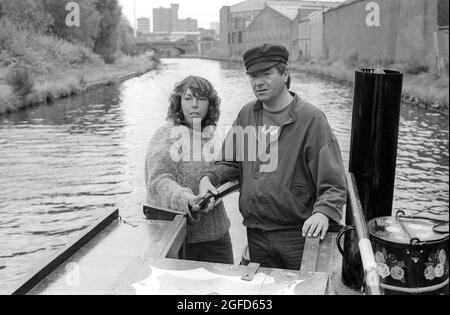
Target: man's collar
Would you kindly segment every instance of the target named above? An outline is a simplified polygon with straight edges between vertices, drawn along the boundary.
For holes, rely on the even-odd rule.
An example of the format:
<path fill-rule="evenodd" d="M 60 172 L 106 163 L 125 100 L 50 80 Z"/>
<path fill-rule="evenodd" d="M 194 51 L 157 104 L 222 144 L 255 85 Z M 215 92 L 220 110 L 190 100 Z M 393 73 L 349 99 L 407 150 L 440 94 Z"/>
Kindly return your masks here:
<path fill-rule="evenodd" d="M 296 93 L 290 91 L 289 93 L 294 97 L 293 101 L 293 105 L 290 113 L 292 117 L 292 114 L 296 115 L 295 114 L 295 110 L 297 106 L 300 102 L 300 97 L 297 96 Z M 254 111 L 259 111 L 263 109 L 263 104 L 261 101 L 257 100 L 254 106 Z"/>

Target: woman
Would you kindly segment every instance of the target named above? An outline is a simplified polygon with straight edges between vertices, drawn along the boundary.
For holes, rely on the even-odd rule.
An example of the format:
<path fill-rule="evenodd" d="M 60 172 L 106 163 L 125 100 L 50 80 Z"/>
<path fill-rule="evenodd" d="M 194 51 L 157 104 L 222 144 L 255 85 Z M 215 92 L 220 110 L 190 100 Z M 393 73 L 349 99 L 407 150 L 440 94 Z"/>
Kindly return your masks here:
<path fill-rule="evenodd" d="M 170 104 L 167 119 L 170 123 L 156 131 L 150 143 L 146 157 L 146 168 L 147 202 L 152 205 L 184 211 L 188 214 L 188 230 L 186 256 L 187 260 L 229 264 L 234 264 L 231 240 L 229 232 L 230 224 L 222 202 L 217 202 L 212 211 L 208 212 L 200 212 L 196 204 L 202 196 L 198 196 L 198 187 L 203 171 L 212 164 L 202 157 L 202 148 L 211 138 L 205 137 L 205 131 L 201 137 L 202 131 L 208 127 L 215 127 L 220 115 L 219 107 L 220 99 L 210 82 L 200 77 L 190 76 L 177 84 L 170 98 Z M 176 145 L 179 139 L 172 136 L 180 133 L 188 135 L 188 147 Z M 181 159 L 174 156 L 174 150 L 188 152 L 188 158 Z M 194 148 L 194 136 L 201 142 L 201 148 Z M 196 130 L 197 126 L 202 130 Z"/>

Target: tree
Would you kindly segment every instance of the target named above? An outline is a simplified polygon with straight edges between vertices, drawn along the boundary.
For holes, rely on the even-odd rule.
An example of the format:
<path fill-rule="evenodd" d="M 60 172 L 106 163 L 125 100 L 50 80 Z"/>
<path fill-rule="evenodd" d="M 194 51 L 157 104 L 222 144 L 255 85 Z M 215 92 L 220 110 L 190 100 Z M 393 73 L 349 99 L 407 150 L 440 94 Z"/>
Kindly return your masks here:
<path fill-rule="evenodd" d="M 121 22 L 119 28 L 119 47 L 122 52 L 128 55 L 133 55 L 136 49 L 136 41 L 134 35 L 134 30 L 125 16 L 122 16 Z"/>
<path fill-rule="evenodd" d="M 0 7 L 1 11 L 0 15 L 7 17 L 9 21 L 19 28 L 39 33 L 44 33 L 48 30 L 49 26 L 53 24 L 53 18 L 46 11 L 42 0 L 23 0 L 19 1 L 13 0 L 0 0 Z"/>
<path fill-rule="evenodd" d="M 0 0 L 0 20 L 5 14 L 3 6 L 4 8 L 4 1 L 2 0 Z"/>
<path fill-rule="evenodd" d="M 117 0 L 102 0 L 97 2 L 96 7 L 101 16 L 101 20 L 98 35 L 95 42 L 94 48 L 94 52 L 100 55 L 106 63 L 114 63 L 115 59 L 114 56 L 119 47 L 119 29 L 122 17 L 121 8 Z"/>
<path fill-rule="evenodd" d="M 96 10 L 97 0 L 77 0 L 76 2 L 80 8 L 80 26 L 68 26 L 66 23 L 66 18 L 69 13 L 66 9 L 67 4 L 72 1 L 50 0 L 43 0 L 44 6 L 46 10 L 52 17 L 54 21 L 50 28 L 51 33 L 62 39 L 66 40 L 73 43 L 80 43 L 90 48 L 94 48 L 95 41 L 98 34 L 101 17 L 100 13 Z"/>

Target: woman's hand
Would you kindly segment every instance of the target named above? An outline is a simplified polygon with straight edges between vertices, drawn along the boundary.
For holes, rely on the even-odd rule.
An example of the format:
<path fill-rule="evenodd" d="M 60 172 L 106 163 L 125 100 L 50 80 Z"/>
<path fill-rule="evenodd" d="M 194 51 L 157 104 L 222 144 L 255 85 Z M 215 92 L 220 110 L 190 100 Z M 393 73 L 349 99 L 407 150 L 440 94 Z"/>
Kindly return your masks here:
<path fill-rule="evenodd" d="M 189 207 L 192 213 L 195 213 L 200 211 L 201 210 L 199 206 L 197 205 L 199 202 L 203 197 L 203 195 L 198 195 L 193 197 L 188 201 Z"/>
<path fill-rule="evenodd" d="M 208 213 L 223 201 L 223 199 L 219 199 L 216 202 L 214 198 L 211 199 L 207 207 L 206 207 L 202 209 L 197 205 L 204 196 L 200 195 L 192 197 L 189 201 L 188 200 L 190 211 L 191 209 L 191 213 L 195 213 L 199 212 Z"/>

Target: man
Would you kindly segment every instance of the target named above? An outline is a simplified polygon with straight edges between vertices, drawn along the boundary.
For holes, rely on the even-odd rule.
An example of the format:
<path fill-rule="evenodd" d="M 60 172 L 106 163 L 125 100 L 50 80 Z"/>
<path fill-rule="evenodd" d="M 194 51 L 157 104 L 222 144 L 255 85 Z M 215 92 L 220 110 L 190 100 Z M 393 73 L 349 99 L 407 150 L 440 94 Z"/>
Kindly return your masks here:
<path fill-rule="evenodd" d="M 305 237 L 319 237 L 323 240 L 329 227 L 330 220 L 340 222 L 342 215 L 342 210 L 346 200 L 345 172 L 338 143 L 324 114 L 315 107 L 289 91 L 291 78 L 287 65 L 289 54 L 285 47 L 267 44 L 248 50 L 244 55 L 244 60 L 253 90 L 257 100 L 245 106 L 239 114 L 234 127 L 260 127 L 269 134 L 277 132 L 277 143 L 269 145 L 267 152 L 276 149 L 278 154 L 278 166 L 274 170 L 262 171 L 263 161 L 250 159 L 238 160 L 236 155 L 245 156 L 236 145 L 234 149 L 234 155 L 216 162 L 200 181 L 200 195 L 210 192 L 217 194 L 215 187 L 225 182 L 238 179 L 241 183 L 239 206 L 247 230 L 250 258 L 252 262 L 260 263 L 264 267 L 300 270 Z M 242 140 L 248 145 L 254 145 L 248 138 Z M 215 204 L 212 198 L 208 210 Z M 258 137 L 257 146 L 263 143 Z"/>

